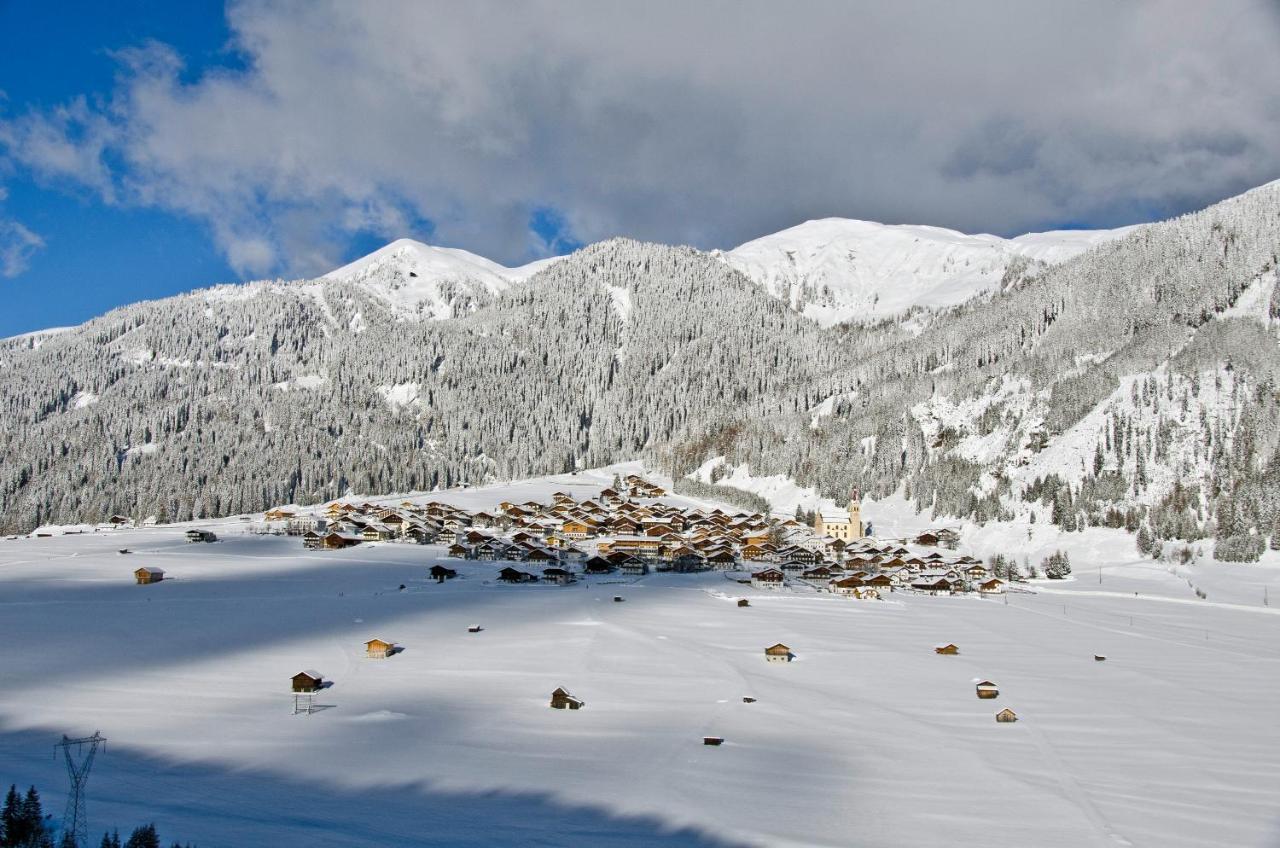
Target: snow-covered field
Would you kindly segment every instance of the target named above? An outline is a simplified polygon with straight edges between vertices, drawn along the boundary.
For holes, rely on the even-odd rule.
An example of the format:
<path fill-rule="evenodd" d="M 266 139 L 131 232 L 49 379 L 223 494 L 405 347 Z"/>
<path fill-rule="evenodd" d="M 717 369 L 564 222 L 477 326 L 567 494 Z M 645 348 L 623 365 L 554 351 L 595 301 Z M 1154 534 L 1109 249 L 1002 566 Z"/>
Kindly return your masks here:
<path fill-rule="evenodd" d="M 0 780 L 40 786 L 52 808 L 60 811 L 66 777 L 50 755 L 58 736 L 102 732 L 110 741 L 89 782 L 91 831 L 155 820 L 163 836 L 215 846 L 272 845 L 304 839 L 312 846 L 506 845 L 1029 846 L 1256 846 L 1280 844 L 1280 562 L 1272 552 L 1261 566 L 1169 566 L 1137 560 L 1130 537 L 1110 530 L 1026 540 L 1027 554 L 1067 547 L 1077 577 L 995 599 L 893 595 L 881 602 L 848 600 L 810 591 L 758 592 L 719 573 L 594 579 L 568 587 L 495 585 L 498 564 L 448 561 L 462 576 L 442 585 L 425 579 L 443 549 L 388 543 L 330 552 L 304 551 L 296 538 L 246 535 L 243 522 L 206 522 L 223 540 L 213 545 L 185 543 L 185 524 L 0 542 Z M 580 476 L 431 496 L 474 508 L 602 483 Z M 293 715 L 288 677 L 311 667 L 333 680 L 314 715 Z M 1013 553 L 1025 527 L 966 529 L 968 551 Z M 365 659 L 362 642 L 378 636 L 405 648 L 387 661 Z M 551 711 L 547 698 L 560 685 L 587 701 L 582 711 Z M 134 586 L 131 572 L 141 565 L 159 566 L 170 579 L 154 586 Z M 765 663 L 762 649 L 780 640 L 794 650 L 793 663 Z M 977 678 L 999 684 L 998 700 L 976 699 Z M 944 640 L 961 646 L 959 656 L 937 656 L 931 648 Z M 997 725 L 993 716 L 1006 705 L 1020 721 Z M 726 737 L 722 747 L 703 747 L 706 734 Z"/>

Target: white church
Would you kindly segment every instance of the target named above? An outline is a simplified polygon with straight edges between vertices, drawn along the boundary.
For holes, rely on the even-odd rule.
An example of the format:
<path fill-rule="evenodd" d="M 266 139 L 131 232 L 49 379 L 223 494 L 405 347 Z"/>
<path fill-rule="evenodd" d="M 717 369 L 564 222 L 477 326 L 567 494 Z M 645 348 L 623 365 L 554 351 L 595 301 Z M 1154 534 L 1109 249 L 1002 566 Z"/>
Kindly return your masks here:
<path fill-rule="evenodd" d="M 854 488 L 846 511 L 836 510 L 823 510 L 816 515 L 815 529 L 818 534 L 847 542 L 865 538 L 864 526 L 861 515 L 859 491 Z"/>

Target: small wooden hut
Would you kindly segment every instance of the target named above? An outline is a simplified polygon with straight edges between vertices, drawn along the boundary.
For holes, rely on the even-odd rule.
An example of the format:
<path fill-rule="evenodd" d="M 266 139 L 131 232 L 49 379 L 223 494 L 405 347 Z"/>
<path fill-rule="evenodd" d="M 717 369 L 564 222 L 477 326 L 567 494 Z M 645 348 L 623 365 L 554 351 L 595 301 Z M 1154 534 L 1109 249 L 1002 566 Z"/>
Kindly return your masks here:
<path fill-rule="evenodd" d="M 956 655 L 960 652 L 957 645 L 950 643 L 936 645 L 934 648 L 936 654 L 943 655 Z"/>
<path fill-rule="evenodd" d="M 737 606 L 740 608 L 746 608 L 750 606 L 749 600 L 744 598 L 737 601 Z"/>
<path fill-rule="evenodd" d="M 291 679 L 292 683 L 292 691 L 295 693 L 313 693 L 320 690 L 324 682 L 323 675 L 317 671 L 313 670 L 305 670 L 294 675 Z"/>
<path fill-rule="evenodd" d="M 376 638 L 365 642 L 367 658 L 384 659 L 392 656 L 395 652 L 395 644 Z"/>
<path fill-rule="evenodd" d="M 1018 719 L 1015 712 L 1008 708 L 1005 708 L 996 713 L 995 720 L 1000 723 L 1005 723 L 1016 722 Z"/>
<path fill-rule="evenodd" d="M 999 694 L 999 690 L 996 684 L 990 681 L 984 680 L 976 684 L 976 694 L 979 699 L 991 699 L 996 698 Z"/>
<path fill-rule="evenodd" d="M 578 698 L 572 695 L 562 687 L 558 687 L 552 694 L 550 704 L 551 708 L 556 709 L 563 709 L 578 710 L 584 706 L 585 702 Z"/>
<path fill-rule="evenodd" d="M 773 662 L 790 662 L 793 656 L 789 647 L 782 643 L 778 643 L 765 649 L 764 654 L 766 661 Z"/>
<path fill-rule="evenodd" d="M 164 578 L 164 571 L 158 568 L 145 566 L 135 570 L 134 573 L 137 585 L 146 585 L 161 582 Z"/>
<path fill-rule="evenodd" d="M 724 741 L 723 737 L 708 736 L 703 738 L 703 744 L 707 746 L 718 746 L 722 745 Z"/>

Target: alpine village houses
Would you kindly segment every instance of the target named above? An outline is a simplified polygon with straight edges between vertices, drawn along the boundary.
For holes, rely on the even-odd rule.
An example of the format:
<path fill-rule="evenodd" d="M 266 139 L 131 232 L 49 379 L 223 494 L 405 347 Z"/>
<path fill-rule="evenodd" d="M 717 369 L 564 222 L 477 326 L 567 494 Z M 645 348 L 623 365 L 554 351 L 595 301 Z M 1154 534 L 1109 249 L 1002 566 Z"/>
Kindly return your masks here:
<path fill-rule="evenodd" d="M 547 501 L 503 502 L 490 509 L 470 511 L 440 501 L 385 503 L 335 501 L 317 509 L 279 508 L 266 512 L 269 522 L 286 522 L 286 534 L 300 536 L 305 549 L 331 552 L 367 544 L 395 543 L 439 546 L 448 560 L 503 563 L 496 577 L 500 583 L 569 585 L 584 577 L 637 578 L 655 572 L 748 571 L 753 589 L 781 590 L 794 583 L 857 599 L 877 598 L 889 592 L 947 595 L 973 591 L 989 595 L 1004 592 L 1004 585 L 980 560 L 939 550 L 955 546 L 954 530 L 929 531 L 902 543 L 866 537 L 858 490 L 854 489 L 845 510 L 819 512 L 812 528 L 796 520 L 743 511 L 681 507 L 668 502 L 665 488 L 631 474 L 616 487 L 606 487 L 584 499 L 559 490 Z M 436 562 L 430 576 L 439 583 L 457 576 L 459 571 Z"/>

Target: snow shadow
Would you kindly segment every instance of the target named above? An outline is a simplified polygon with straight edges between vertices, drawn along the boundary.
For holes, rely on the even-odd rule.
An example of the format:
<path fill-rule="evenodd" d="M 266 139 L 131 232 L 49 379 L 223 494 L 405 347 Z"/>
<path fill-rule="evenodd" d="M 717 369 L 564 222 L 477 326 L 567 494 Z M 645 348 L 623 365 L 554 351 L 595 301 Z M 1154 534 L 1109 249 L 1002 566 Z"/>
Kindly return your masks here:
<path fill-rule="evenodd" d="M 341 789 L 306 781 L 306 774 L 328 777 L 341 767 L 324 761 L 322 752 L 297 751 L 297 778 L 285 779 L 256 772 L 168 762 L 109 745 L 95 761 L 88 784 L 88 807 L 91 841 L 94 845 L 104 829 L 118 828 L 125 833 L 141 823 L 154 822 L 165 844 L 177 839 L 204 847 L 303 844 L 315 848 L 484 848 L 507 845 L 583 848 L 727 848 L 744 845 L 715 838 L 689 828 L 672 829 L 651 818 L 615 816 L 597 809 L 561 804 L 544 795 L 502 792 L 468 793 L 441 792 L 413 785 Z M 37 785 L 48 811 L 58 822 L 66 797 L 67 776 L 61 763 L 50 757 L 58 732 L 0 731 L 0 784 Z"/>

